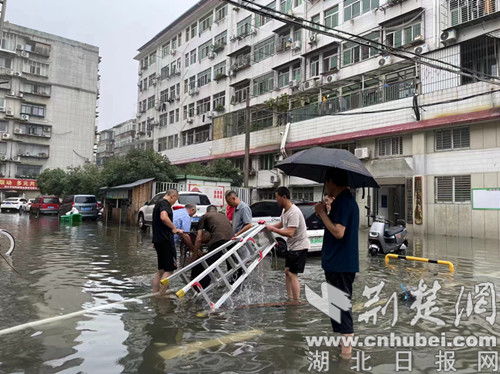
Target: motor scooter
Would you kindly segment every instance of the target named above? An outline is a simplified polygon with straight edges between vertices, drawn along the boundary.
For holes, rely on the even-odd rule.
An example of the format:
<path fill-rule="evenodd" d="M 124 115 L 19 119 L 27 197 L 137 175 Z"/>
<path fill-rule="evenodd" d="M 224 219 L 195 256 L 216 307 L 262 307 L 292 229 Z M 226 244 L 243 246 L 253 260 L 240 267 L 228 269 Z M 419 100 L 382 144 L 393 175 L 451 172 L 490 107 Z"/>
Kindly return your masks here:
<path fill-rule="evenodd" d="M 408 232 L 406 228 L 406 223 L 403 219 L 399 219 L 397 214 L 395 214 L 396 219 L 394 224 L 381 215 L 377 216 L 373 215 L 371 216 L 374 220 L 370 228 L 368 235 L 368 251 L 370 255 L 375 256 L 379 254 L 385 255 L 389 253 L 401 253 L 408 248 L 408 239 L 407 241 Z"/>

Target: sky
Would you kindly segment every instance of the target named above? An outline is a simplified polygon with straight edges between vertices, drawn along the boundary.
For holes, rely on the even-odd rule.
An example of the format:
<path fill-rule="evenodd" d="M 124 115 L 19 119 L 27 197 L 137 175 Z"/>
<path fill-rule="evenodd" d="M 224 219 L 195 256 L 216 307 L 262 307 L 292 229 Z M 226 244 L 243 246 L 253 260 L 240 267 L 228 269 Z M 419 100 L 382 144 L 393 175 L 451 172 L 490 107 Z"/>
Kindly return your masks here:
<path fill-rule="evenodd" d="M 136 116 L 137 84 L 138 77 L 137 73 L 138 63 L 132 58 L 137 54 L 136 50 L 198 1 L 195 0 L 52 0 L 9 0 L 7 3 L 6 20 L 12 23 L 98 46 L 102 60 L 99 71 L 101 76 L 98 126 L 100 131 Z"/>

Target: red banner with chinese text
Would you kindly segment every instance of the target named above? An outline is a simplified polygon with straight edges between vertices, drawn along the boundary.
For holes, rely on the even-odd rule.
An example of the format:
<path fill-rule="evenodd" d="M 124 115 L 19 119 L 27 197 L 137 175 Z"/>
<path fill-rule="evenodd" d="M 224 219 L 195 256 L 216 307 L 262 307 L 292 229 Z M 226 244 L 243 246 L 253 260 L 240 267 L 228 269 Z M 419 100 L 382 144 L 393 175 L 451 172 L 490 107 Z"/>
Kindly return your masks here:
<path fill-rule="evenodd" d="M 33 179 L 16 179 L 0 178 L 0 189 L 4 189 L 25 190 L 38 190 L 37 181 Z"/>

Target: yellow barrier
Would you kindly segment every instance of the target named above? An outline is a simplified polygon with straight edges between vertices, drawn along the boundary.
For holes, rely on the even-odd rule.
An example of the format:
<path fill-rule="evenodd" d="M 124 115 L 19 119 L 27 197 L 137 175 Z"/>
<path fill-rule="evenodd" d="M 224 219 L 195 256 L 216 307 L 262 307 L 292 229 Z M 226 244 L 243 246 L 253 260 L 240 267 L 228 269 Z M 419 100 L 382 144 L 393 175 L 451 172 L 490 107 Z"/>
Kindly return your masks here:
<path fill-rule="evenodd" d="M 437 260 L 432 260 L 425 258 L 411 256 L 407 256 L 394 254 L 387 254 L 385 257 L 385 263 L 388 264 L 390 258 L 395 258 L 404 259 L 410 261 L 415 261 L 440 264 L 449 266 L 448 267 L 450 272 L 454 272 L 455 269 L 453 264 L 449 261 Z"/>

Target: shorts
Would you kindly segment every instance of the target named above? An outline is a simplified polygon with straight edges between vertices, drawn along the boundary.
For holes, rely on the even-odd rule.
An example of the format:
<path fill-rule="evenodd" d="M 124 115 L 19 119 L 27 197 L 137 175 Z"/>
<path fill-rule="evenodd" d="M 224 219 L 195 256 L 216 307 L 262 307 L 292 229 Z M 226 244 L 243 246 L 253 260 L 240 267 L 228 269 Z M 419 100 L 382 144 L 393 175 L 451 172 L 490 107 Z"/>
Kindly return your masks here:
<path fill-rule="evenodd" d="M 356 273 L 352 272 L 325 272 L 325 277 L 327 282 L 342 291 L 346 293 L 351 301 L 352 303 L 352 288 Z M 333 331 L 342 334 L 351 334 L 354 332 L 353 328 L 353 324 L 352 307 L 347 311 L 341 310 L 341 322 L 339 323 L 332 319 L 331 320 Z"/>
<path fill-rule="evenodd" d="M 157 253 L 158 265 L 158 270 L 162 270 L 166 272 L 172 272 L 177 269 L 176 262 L 176 250 L 173 241 L 166 241 L 159 243 L 154 243 L 154 247 Z"/>
<path fill-rule="evenodd" d="M 307 258 L 308 249 L 303 250 L 287 251 L 285 255 L 285 267 L 289 269 L 289 271 L 295 274 L 302 273 L 304 272 L 304 270 Z"/>

